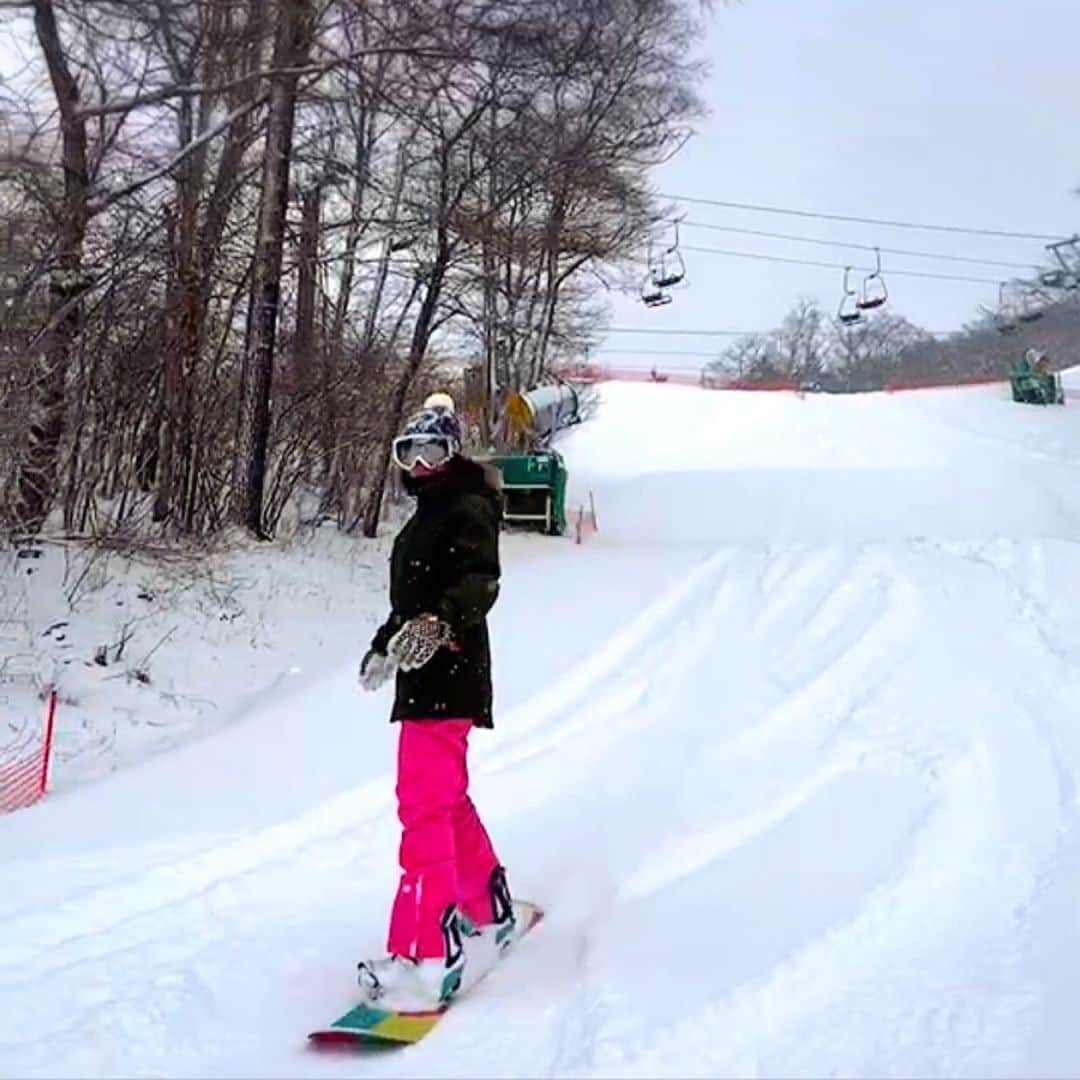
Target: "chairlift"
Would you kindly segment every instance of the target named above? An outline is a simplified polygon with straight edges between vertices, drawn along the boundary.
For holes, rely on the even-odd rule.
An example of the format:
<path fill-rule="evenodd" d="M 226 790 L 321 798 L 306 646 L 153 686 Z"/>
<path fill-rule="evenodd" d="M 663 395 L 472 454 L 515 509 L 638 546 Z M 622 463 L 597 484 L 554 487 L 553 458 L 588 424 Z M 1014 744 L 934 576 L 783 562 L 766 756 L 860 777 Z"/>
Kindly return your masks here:
<path fill-rule="evenodd" d="M 1009 294 L 1010 290 L 1009 283 L 1003 282 L 999 289 L 999 298 L 998 309 L 994 316 L 995 325 L 1000 333 L 1007 334 L 1015 332 L 1019 327 L 1019 319 L 1016 304 Z"/>
<path fill-rule="evenodd" d="M 1035 305 L 1029 298 L 1025 300 L 1024 305 L 1017 317 L 1021 324 L 1029 324 L 1041 319 L 1045 313 L 1045 308 Z"/>
<path fill-rule="evenodd" d="M 1039 272 L 1039 283 L 1044 287 L 1057 290 L 1076 288 L 1075 280 L 1063 269 L 1052 269 Z"/>
<path fill-rule="evenodd" d="M 671 303 L 672 297 L 655 284 L 650 273 L 646 274 L 641 289 L 641 299 L 645 306 L 649 308 L 659 307 Z"/>
<path fill-rule="evenodd" d="M 856 301 L 856 306 L 859 311 L 873 310 L 883 306 L 888 300 L 888 290 L 881 272 L 881 261 L 880 250 L 875 247 L 876 261 L 876 269 L 864 279 L 861 298 Z"/>
<path fill-rule="evenodd" d="M 863 321 L 863 317 L 860 307 L 858 294 L 850 285 L 851 266 L 845 268 L 844 275 L 844 292 L 838 309 L 837 318 L 842 325 L 849 326 L 857 324 Z"/>
<path fill-rule="evenodd" d="M 1021 282 L 1021 296 L 1020 309 L 1017 314 L 1019 321 L 1025 324 L 1031 323 L 1043 317 L 1048 309 L 1052 306 L 1053 300 L 1039 285 L 1028 282 Z"/>
<path fill-rule="evenodd" d="M 1080 274 L 1068 267 L 1060 268 L 1057 267 L 1040 271 L 1038 275 L 1038 285 L 1042 288 L 1053 290 L 1057 292 L 1068 291 L 1075 291 L 1080 285 Z"/>
<path fill-rule="evenodd" d="M 658 258 L 653 258 L 650 243 L 650 272 L 652 283 L 659 289 L 664 289 L 678 284 L 683 281 L 686 275 L 685 262 L 679 249 L 679 219 L 673 219 L 674 237 L 671 245 L 661 250 Z"/>
<path fill-rule="evenodd" d="M 1047 245 L 1047 250 L 1052 253 L 1060 266 L 1060 270 L 1056 268 L 1040 275 L 1041 284 L 1050 288 L 1074 291 L 1080 286 L 1080 237 L 1075 236 L 1067 240 L 1062 240 Z M 1067 258 L 1064 252 L 1068 252 L 1071 258 Z"/>

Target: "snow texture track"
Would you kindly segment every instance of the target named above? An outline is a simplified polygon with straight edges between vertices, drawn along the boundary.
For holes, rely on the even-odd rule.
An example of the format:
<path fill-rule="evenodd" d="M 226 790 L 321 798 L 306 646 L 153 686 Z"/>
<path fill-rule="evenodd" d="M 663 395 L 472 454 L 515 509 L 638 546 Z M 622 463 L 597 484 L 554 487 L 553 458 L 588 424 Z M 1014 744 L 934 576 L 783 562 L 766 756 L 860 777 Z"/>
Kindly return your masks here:
<path fill-rule="evenodd" d="M 568 456 L 600 491 L 601 535 L 591 546 L 532 549 L 509 561 L 505 596 L 566 597 L 567 633 L 510 602 L 499 639 L 514 681 L 494 735 L 475 739 L 474 791 L 519 892 L 546 907 L 545 924 L 423 1043 L 391 1056 L 321 1057 L 305 1051 L 302 1034 L 348 1001 L 355 958 L 378 947 L 395 876 L 390 733 L 372 708 L 366 780 L 283 815 L 272 812 L 276 785 L 334 754 L 335 731 L 359 723 L 350 671 L 287 703 L 297 722 L 312 725 L 311 746 L 251 759 L 249 827 L 234 805 L 219 832 L 205 808 L 190 832 L 177 808 L 154 837 L 131 828 L 50 856 L 33 842 L 102 807 L 121 786 L 101 785 L 0 823 L 7 889 L 0 892 L 0 1074 L 26 1076 L 717 1076 L 1067 1076 L 1075 1073 L 1080 1044 L 1071 1009 L 1080 949 L 1080 617 L 1072 600 L 1080 575 L 1071 463 L 1080 459 L 1080 435 L 1055 413 L 1053 437 L 1036 438 L 1034 417 L 983 392 L 900 401 L 776 402 L 769 429 L 792 430 L 788 461 L 807 467 L 809 438 L 844 458 L 817 476 L 838 506 L 852 472 L 914 456 L 906 489 L 935 484 L 946 526 L 834 532 L 819 507 L 794 505 L 775 444 L 751 462 L 715 442 L 742 419 L 740 395 L 688 396 L 657 387 L 613 390 L 598 422 L 570 441 Z M 650 503 L 604 515 L 603 491 L 625 494 L 626 464 L 609 446 L 644 408 L 654 426 L 685 433 L 686 408 L 717 411 L 702 444 L 638 465 Z M 783 538 L 724 528 L 721 508 L 685 502 L 729 491 L 723 469 L 746 466 L 779 474 L 750 516 L 789 523 Z M 1029 488 L 988 507 L 982 487 L 957 488 L 948 465 L 970 456 L 989 475 L 993 450 Z M 218 741 L 207 740 L 154 775 L 167 802 Z M 904 521 L 880 487 L 866 513 L 879 523 Z M 1009 514 L 1037 503 L 1045 529 Z M 1034 467 L 1050 445 L 1057 464 Z"/>

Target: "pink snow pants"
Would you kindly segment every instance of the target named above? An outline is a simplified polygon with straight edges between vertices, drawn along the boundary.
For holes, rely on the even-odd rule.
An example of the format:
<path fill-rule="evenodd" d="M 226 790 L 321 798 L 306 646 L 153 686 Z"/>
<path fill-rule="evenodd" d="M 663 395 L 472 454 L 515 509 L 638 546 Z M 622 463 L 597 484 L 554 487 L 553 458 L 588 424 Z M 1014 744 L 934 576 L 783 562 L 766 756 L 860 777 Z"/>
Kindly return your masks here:
<path fill-rule="evenodd" d="M 468 793 L 467 744 L 472 724 L 471 720 L 408 721 L 400 721 L 397 784 L 398 813 L 403 829 L 399 853 L 402 873 L 391 913 L 387 952 L 421 959 L 443 957 L 445 952 L 441 922 L 447 908 L 454 903 L 475 925 L 491 924 L 493 914 L 488 882 L 499 861 Z"/>

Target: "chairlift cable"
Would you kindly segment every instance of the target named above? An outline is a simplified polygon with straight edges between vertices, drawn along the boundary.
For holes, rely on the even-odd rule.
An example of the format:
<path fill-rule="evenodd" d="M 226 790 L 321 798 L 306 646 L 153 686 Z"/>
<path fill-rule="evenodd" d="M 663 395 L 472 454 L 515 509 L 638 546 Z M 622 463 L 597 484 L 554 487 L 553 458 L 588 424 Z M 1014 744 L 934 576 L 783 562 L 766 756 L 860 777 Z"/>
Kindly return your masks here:
<path fill-rule="evenodd" d="M 717 336 L 735 338 L 744 338 L 767 334 L 772 331 L 699 330 L 620 327 L 611 327 L 600 332 L 607 334 L 636 334 L 674 336 L 678 335 L 689 336 Z M 954 330 L 945 330 L 933 331 L 922 328 L 925 333 L 938 337 L 946 337 L 958 332 Z"/>
<path fill-rule="evenodd" d="M 618 327 L 612 327 L 602 331 L 606 333 L 620 333 L 643 334 L 670 335 L 713 336 L 736 337 L 751 336 L 755 331 L 667 329 Z"/>
<path fill-rule="evenodd" d="M 900 220 L 871 218 L 764 205 L 660 193 L 660 198 L 682 203 L 706 205 L 816 219 L 855 223 L 917 230 L 985 236 L 990 237 L 1055 242 L 1067 239 L 1058 234 L 1048 234 L 939 224 L 919 223 Z"/>
<path fill-rule="evenodd" d="M 859 243 L 817 238 L 696 221 L 684 220 L 682 225 L 718 231 L 810 244 L 859 250 L 871 252 L 879 250 L 884 254 L 999 267 L 1031 271 L 1033 264 L 903 249 L 895 249 Z"/>
<path fill-rule="evenodd" d="M 683 251 L 704 254 L 711 254 L 736 258 L 741 258 L 796 265 L 811 266 L 842 271 L 849 266 L 851 270 L 868 273 L 872 271 L 873 267 L 856 267 L 849 264 L 820 261 L 745 252 L 689 246 L 684 246 Z M 925 271 L 901 270 L 890 268 L 887 272 L 890 277 L 898 276 L 969 283 L 999 285 L 999 279 L 943 274 Z"/>

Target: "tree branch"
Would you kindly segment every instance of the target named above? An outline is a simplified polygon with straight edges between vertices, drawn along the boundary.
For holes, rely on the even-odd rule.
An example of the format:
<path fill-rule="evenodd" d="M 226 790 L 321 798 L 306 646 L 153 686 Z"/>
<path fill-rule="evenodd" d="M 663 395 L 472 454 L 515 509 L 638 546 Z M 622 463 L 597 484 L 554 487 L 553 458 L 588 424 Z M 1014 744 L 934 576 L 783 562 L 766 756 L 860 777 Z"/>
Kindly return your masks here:
<path fill-rule="evenodd" d="M 411 48 L 399 46 L 388 46 L 363 49 L 329 59 L 317 64 L 266 68 L 225 83 L 210 86 L 198 83 L 184 84 L 171 84 L 153 92 L 79 110 L 77 115 L 86 118 L 126 112 L 139 108 L 160 104 L 178 98 L 196 96 L 210 96 L 227 94 L 252 82 L 280 77 L 297 77 L 326 74 L 338 67 L 368 56 L 397 55 L 424 60 L 445 60 L 460 61 L 466 58 L 443 50 Z"/>
<path fill-rule="evenodd" d="M 100 195 L 90 201 L 88 209 L 91 215 L 95 215 L 170 173 L 176 168 L 191 154 L 215 138 L 243 116 L 265 104 L 269 96 L 268 91 L 234 110 L 214 127 L 210 128 L 181 148 L 167 163 L 145 176 L 113 192 Z"/>

